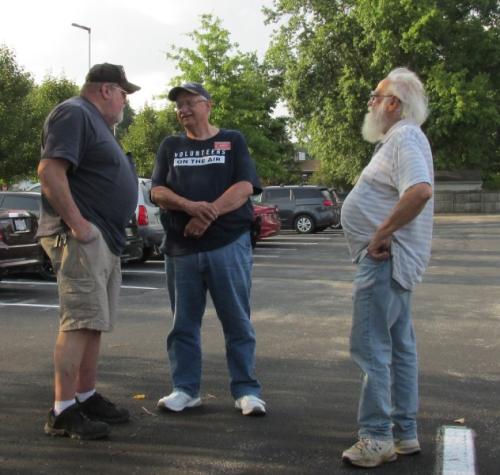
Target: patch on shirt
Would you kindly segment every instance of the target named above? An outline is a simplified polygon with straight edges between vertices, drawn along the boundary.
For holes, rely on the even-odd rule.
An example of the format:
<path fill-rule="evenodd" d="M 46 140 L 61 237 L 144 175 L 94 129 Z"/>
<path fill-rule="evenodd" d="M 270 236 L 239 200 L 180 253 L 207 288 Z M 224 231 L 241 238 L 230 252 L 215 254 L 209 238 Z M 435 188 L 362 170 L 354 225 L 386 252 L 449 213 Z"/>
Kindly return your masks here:
<path fill-rule="evenodd" d="M 214 149 L 217 150 L 231 150 L 231 142 L 227 141 L 222 141 L 224 142 L 214 142 Z"/>

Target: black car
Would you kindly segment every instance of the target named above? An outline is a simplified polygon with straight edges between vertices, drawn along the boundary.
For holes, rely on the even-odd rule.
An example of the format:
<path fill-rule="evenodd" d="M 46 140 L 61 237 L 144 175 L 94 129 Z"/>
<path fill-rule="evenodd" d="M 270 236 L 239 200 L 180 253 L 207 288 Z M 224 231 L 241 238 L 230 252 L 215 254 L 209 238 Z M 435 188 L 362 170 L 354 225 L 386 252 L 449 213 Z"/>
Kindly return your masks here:
<path fill-rule="evenodd" d="M 37 220 L 35 216 L 29 212 L 16 210 L 0 210 L 0 278 L 10 273 L 15 273 L 21 271 L 42 271 L 46 263 L 44 259 L 44 254 L 35 237 L 37 230 Z"/>
<path fill-rule="evenodd" d="M 0 209 L 4 208 L 21 210 L 25 210 L 31 212 L 38 218 L 40 215 L 41 193 L 33 191 L 20 192 L 8 191 L 6 192 L 0 192 Z M 140 260 L 143 254 L 143 242 L 139 234 L 136 218 L 134 216 L 127 225 L 126 230 L 126 238 L 127 242 L 126 247 L 121 256 L 122 262 L 126 262 Z M 50 276 L 41 274 L 46 278 Z M 47 269 L 48 265 L 44 267 Z M 49 261 L 47 256 L 47 261 Z"/>
<path fill-rule="evenodd" d="M 121 260 L 124 264 L 126 262 L 137 261 L 141 261 L 143 258 L 144 247 L 143 240 L 140 235 L 135 214 L 129 222 L 126 227 L 126 247 L 121 255 Z"/>
<path fill-rule="evenodd" d="M 280 217 L 282 229 L 294 229 L 299 233 L 312 233 L 324 230 L 328 227 L 337 225 L 339 222 L 339 214 L 334 204 L 328 188 L 320 186 L 308 185 L 288 185 L 284 186 L 269 186 L 264 188 L 262 194 L 257 197 L 254 201 L 271 205 L 277 206 Z"/>

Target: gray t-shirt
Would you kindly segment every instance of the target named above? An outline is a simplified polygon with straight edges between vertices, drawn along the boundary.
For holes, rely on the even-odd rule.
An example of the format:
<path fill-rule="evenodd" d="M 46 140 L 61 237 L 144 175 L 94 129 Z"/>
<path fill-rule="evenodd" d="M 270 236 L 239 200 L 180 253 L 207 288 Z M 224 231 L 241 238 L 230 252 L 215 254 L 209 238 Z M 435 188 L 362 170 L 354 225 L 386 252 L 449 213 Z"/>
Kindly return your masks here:
<path fill-rule="evenodd" d="M 379 226 L 389 215 L 401 197 L 408 188 L 419 183 L 427 183 L 433 186 L 434 180 L 432 155 L 429 143 L 426 137 L 417 125 L 407 120 L 400 120 L 385 135 L 379 148 L 363 171 L 354 188 L 349 194 L 343 204 L 342 213 L 342 225 L 354 263 L 362 258 L 373 235 Z M 431 198 L 417 217 L 394 233 L 391 245 L 391 253 L 393 264 L 393 278 L 404 288 L 410 290 L 420 281 L 430 258 L 433 221 L 433 201 Z"/>
<path fill-rule="evenodd" d="M 135 211 L 138 193 L 138 181 L 133 162 L 123 151 L 98 109 L 89 101 L 81 97 L 74 97 L 56 106 L 45 121 L 42 138 L 41 159 L 65 159 L 71 163 L 67 176 L 73 198 L 83 217 L 97 226 L 101 231 L 110 249 L 114 254 L 119 255 L 125 247 L 125 228 Z M 38 233 L 38 237 L 49 236 L 68 229 L 42 194 L 42 206 Z"/>

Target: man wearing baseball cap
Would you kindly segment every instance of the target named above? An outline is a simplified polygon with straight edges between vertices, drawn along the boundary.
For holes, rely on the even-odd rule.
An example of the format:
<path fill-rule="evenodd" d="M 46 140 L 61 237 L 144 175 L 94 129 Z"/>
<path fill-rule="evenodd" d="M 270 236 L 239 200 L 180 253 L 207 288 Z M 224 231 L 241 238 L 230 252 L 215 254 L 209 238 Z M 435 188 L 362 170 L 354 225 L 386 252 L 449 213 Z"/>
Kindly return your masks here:
<path fill-rule="evenodd" d="M 165 247 L 168 289 L 173 315 L 173 325 L 167 340 L 167 350 L 170 361 L 173 387 L 171 394 L 160 399 L 158 403 L 159 408 L 177 412 L 200 405 L 201 365 L 201 324 L 206 305 L 207 289 L 210 294 L 223 329 L 226 345 L 226 357 L 231 380 L 230 388 L 236 407 L 244 415 L 265 415 L 265 403 L 261 398 L 261 387 L 255 375 L 255 333 L 250 320 L 250 297 L 252 258 L 250 231 L 253 220 L 252 206 L 249 197 L 261 192 L 261 186 L 243 135 L 235 130 L 220 129 L 208 122 L 213 105 L 209 93 L 200 83 L 187 83 L 169 90 L 168 98 L 176 103 L 177 118 L 184 128 L 184 135 L 166 137 L 160 146 L 152 179 L 152 199 L 162 207 L 162 220 L 166 233 Z"/>
<path fill-rule="evenodd" d="M 134 165 L 113 136 L 112 127 L 121 121 L 127 95 L 141 89 L 128 81 L 122 66 L 106 63 L 93 66 L 89 71 L 79 96 L 66 100 L 54 108 L 45 121 L 42 137 L 42 151 L 38 171 L 42 187 L 42 205 L 38 235 L 57 275 L 60 306 L 60 324 L 54 354 L 55 380 L 55 402 L 49 413 L 45 431 L 48 435 L 70 437 L 80 439 L 99 439 L 107 436 L 110 431 L 109 424 L 128 422 L 129 418 L 128 410 L 119 408 L 95 391 L 98 359 L 102 332 L 111 331 L 114 325 L 121 280 L 120 255 L 125 246 L 125 228 L 136 209 L 138 183 Z"/>

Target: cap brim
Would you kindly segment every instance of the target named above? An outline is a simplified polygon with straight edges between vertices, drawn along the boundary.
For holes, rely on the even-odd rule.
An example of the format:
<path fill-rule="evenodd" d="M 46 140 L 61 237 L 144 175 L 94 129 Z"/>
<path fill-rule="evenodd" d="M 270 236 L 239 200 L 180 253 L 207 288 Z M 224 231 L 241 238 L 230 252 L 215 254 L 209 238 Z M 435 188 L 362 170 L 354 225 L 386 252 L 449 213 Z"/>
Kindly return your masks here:
<path fill-rule="evenodd" d="M 176 86 L 169 91 L 168 95 L 168 99 L 171 101 L 175 101 L 177 97 L 180 92 L 187 92 L 192 94 L 199 95 L 199 91 L 180 86 Z"/>
<path fill-rule="evenodd" d="M 140 90 L 142 88 L 130 82 L 128 82 L 120 86 L 129 94 L 131 94 Z"/>

